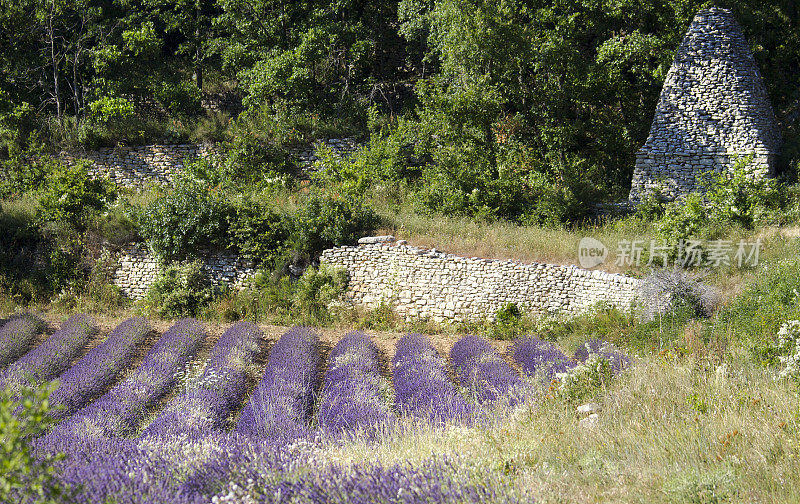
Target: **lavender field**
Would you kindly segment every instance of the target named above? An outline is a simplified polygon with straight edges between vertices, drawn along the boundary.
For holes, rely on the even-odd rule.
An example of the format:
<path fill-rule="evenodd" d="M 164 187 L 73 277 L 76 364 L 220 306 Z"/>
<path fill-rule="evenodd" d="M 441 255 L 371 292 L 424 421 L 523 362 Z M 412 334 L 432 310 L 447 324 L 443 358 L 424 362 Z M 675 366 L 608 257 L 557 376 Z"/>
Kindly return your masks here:
<path fill-rule="evenodd" d="M 0 371 L 1 384 L 14 390 L 23 378 L 36 381 L 58 380 L 51 398 L 57 423 L 47 432 L 31 441 L 39 458 L 60 452 L 64 457 L 54 462 L 58 483 L 69 491 L 69 503 L 229 503 L 306 502 L 379 503 L 559 502 L 570 486 L 581 481 L 554 460 L 580 468 L 594 451 L 586 444 L 610 442 L 612 418 L 576 416 L 575 409 L 586 400 L 575 383 L 599 380 L 590 399 L 601 401 L 597 411 L 636 399 L 619 394 L 618 383 L 636 384 L 654 371 L 651 362 L 637 361 L 603 340 L 590 340 L 578 346 L 573 358 L 555 344 L 528 335 L 511 342 L 497 342 L 470 335 L 440 339 L 419 334 L 380 336 L 354 331 L 334 336 L 306 326 L 267 331 L 247 321 L 210 329 L 195 319 L 182 319 L 159 331 L 143 318 L 128 319 L 111 328 L 100 329 L 89 316 L 73 315 L 37 345 L 31 344 L 44 325 L 11 319 L 0 330 L 12 359 Z M 549 439 L 558 439 L 559 454 L 550 453 Z M 567 482 L 555 470 L 574 478 Z M 17 495 L 19 503 L 32 496 Z"/>

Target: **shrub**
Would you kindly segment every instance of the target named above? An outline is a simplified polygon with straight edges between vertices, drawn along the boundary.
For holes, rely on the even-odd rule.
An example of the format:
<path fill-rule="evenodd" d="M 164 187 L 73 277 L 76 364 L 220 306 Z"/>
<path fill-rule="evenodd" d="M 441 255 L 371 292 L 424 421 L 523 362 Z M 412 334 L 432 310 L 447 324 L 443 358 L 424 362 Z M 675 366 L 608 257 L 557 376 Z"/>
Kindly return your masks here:
<path fill-rule="evenodd" d="M 235 213 L 231 215 L 230 233 L 235 245 L 243 256 L 257 264 L 271 264 L 284 254 L 290 234 L 291 223 L 283 216 L 269 206 L 253 201 L 245 201 L 235 207 Z"/>
<path fill-rule="evenodd" d="M 643 280 L 641 291 L 641 316 L 643 320 L 648 321 L 669 308 L 673 310 L 688 310 L 692 315 L 710 317 L 717 303 L 717 291 L 702 282 L 699 275 L 693 274 L 679 268 L 671 269 L 654 269 Z"/>
<path fill-rule="evenodd" d="M 91 217 L 105 208 L 116 198 L 116 189 L 110 181 L 90 179 L 88 172 L 88 162 L 78 162 L 72 165 L 59 163 L 55 165 L 54 170 L 48 175 L 37 209 L 37 216 L 40 221 L 53 222 L 60 225 L 69 225 L 80 231 L 84 230 Z"/>
<path fill-rule="evenodd" d="M 202 308 L 213 300 L 213 290 L 199 260 L 179 265 L 172 265 L 164 269 L 149 289 L 144 300 L 144 305 L 147 310 L 163 318 L 174 318 L 197 315 Z"/>
<path fill-rule="evenodd" d="M 293 297 L 294 305 L 300 316 L 312 322 L 330 320 L 328 305 L 332 302 L 340 298 L 347 285 L 347 276 L 346 271 L 321 265 L 319 268 L 309 267 L 298 282 Z"/>
<path fill-rule="evenodd" d="M 13 392 L 7 388 L 0 392 L 0 437 L 3 441 L 0 447 L 0 502 L 24 502 L 34 504 L 52 504 L 71 501 L 71 491 L 58 481 L 56 463 L 63 459 L 63 455 L 50 455 L 35 453 L 31 441 L 48 431 L 56 422 L 50 415 L 49 397 L 55 387 L 49 384 L 38 388 L 24 387 Z"/>
<path fill-rule="evenodd" d="M 353 243 L 366 232 L 373 229 L 377 224 L 377 216 L 372 209 L 365 205 L 361 197 L 345 192 L 340 193 L 316 188 L 312 191 L 295 216 L 291 244 L 294 249 L 311 257 L 316 256 L 324 249 Z"/>
<path fill-rule="evenodd" d="M 778 331 L 774 350 L 778 357 L 781 367 L 779 372 L 779 376 L 792 378 L 800 383 L 800 320 L 789 320 L 782 325 Z"/>
<path fill-rule="evenodd" d="M 59 161 L 50 156 L 44 145 L 37 141 L 37 134 L 29 139 L 30 144 L 23 148 L 16 147 L 10 150 L 8 159 L 3 159 L 0 155 L 0 194 L 0 198 L 6 198 L 37 190 L 47 181 L 47 175 L 58 169 Z"/>
<path fill-rule="evenodd" d="M 490 325 L 487 330 L 487 336 L 494 339 L 505 340 L 509 340 L 521 335 L 527 328 L 526 320 L 523 317 L 523 313 L 515 303 L 507 303 L 496 312 L 494 324 Z"/>
<path fill-rule="evenodd" d="M 711 212 L 709 217 L 711 221 L 723 226 L 732 224 L 740 226 L 746 229 L 753 229 L 755 224 L 772 220 L 772 213 L 781 206 L 782 200 L 775 179 L 754 176 L 749 166 L 752 161 L 752 155 L 738 159 L 731 170 L 711 177 L 705 182 L 707 205 Z"/>
<path fill-rule="evenodd" d="M 698 238 L 709 222 L 708 217 L 708 212 L 703 203 L 703 196 L 699 193 L 691 193 L 681 200 L 669 203 L 664 210 L 664 215 L 657 224 L 658 233 L 667 243 L 676 244 L 691 238 Z"/>
<path fill-rule="evenodd" d="M 752 156 L 739 159 L 731 169 L 722 173 L 707 173 L 699 180 L 702 191 L 692 193 L 679 200 L 667 204 L 657 226 L 660 235 L 670 243 L 675 243 L 692 238 L 711 238 L 723 231 L 729 230 L 733 226 L 751 230 L 756 224 L 779 220 L 779 210 L 785 203 L 774 179 L 760 178 L 754 177 L 748 165 L 752 160 Z M 646 204 L 642 212 L 655 215 L 659 212 L 657 205 L 651 202 Z"/>
<path fill-rule="evenodd" d="M 231 142 L 226 145 L 226 151 L 225 170 L 230 180 L 240 184 L 255 184 L 269 182 L 273 179 L 279 179 L 283 176 L 295 173 L 295 167 L 287 151 L 281 146 L 268 139 L 256 136 L 244 135 L 236 135 Z"/>
<path fill-rule="evenodd" d="M 797 273 L 800 263 L 796 255 L 780 261 L 765 263 L 758 268 L 755 280 L 745 287 L 744 291 L 720 311 L 719 318 L 724 327 L 733 328 L 735 334 L 754 345 L 757 352 L 765 352 L 772 344 L 783 321 L 800 318 L 800 277 Z"/>
<path fill-rule="evenodd" d="M 135 107 L 129 100 L 119 97 L 105 96 L 90 103 L 89 106 L 92 116 L 95 120 L 105 125 L 117 121 L 122 121 L 130 119 L 135 115 Z"/>
<path fill-rule="evenodd" d="M 150 205 L 141 209 L 137 216 L 141 234 L 148 242 L 154 252 L 164 260 L 178 260 L 197 256 L 201 250 L 214 247 L 223 249 L 228 247 L 227 232 L 232 213 L 231 206 L 221 192 L 188 178 L 178 180 L 175 188 L 162 195 Z"/>
<path fill-rule="evenodd" d="M 197 115 L 202 111 L 200 90 L 192 82 L 182 81 L 178 83 L 164 82 L 155 89 L 155 97 L 170 114 L 174 117 L 184 117 Z"/>
<path fill-rule="evenodd" d="M 597 395 L 613 377 L 613 370 L 609 359 L 599 354 L 591 354 L 585 361 L 570 368 L 565 372 L 556 374 L 559 381 L 557 391 L 559 396 L 570 402 L 578 402 Z"/>

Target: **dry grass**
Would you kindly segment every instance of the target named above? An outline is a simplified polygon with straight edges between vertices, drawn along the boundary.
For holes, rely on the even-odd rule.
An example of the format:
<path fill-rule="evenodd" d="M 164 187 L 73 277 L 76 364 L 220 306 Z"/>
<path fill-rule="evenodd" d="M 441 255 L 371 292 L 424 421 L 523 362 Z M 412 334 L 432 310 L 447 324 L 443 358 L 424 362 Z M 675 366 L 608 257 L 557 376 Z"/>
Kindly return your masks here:
<path fill-rule="evenodd" d="M 358 442 L 329 449 L 326 456 L 345 463 L 378 460 L 387 463 L 414 461 L 451 456 L 478 480 L 506 482 L 509 491 L 534 497 L 537 503 L 579 502 L 674 503 L 756 502 L 785 503 L 800 502 L 800 430 L 797 389 L 793 385 L 774 381 L 771 371 L 742 361 L 717 367 L 706 361 L 676 361 L 657 356 L 645 359 L 615 382 L 598 399 L 603 409 L 595 428 L 581 426 L 573 405 L 551 398 L 532 410 L 520 411 L 485 428 L 416 429 L 411 433 L 393 435 L 377 446 Z"/>
<path fill-rule="evenodd" d="M 455 217 L 432 217 L 420 215 L 405 209 L 396 210 L 379 205 L 378 210 L 386 226 L 377 230 L 377 234 L 391 234 L 416 246 L 431 248 L 462 256 L 501 259 L 569 265 L 578 265 L 578 244 L 582 237 L 591 237 L 599 240 L 609 248 L 609 258 L 598 269 L 614 273 L 642 275 L 648 271 L 647 265 L 634 266 L 617 264 L 617 246 L 621 241 L 641 240 L 648 245 L 654 239 L 657 244 L 663 242 L 656 230 L 650 225 L 632 220 L 597 224 L 588 224 L 575 229 L 549 228 L 534 226 L 522 226 L 506 222 L 477 222 L 469 218 Z M 800 227 L 765 227 L 750 231 L 732 229 L 719 239 L 729 240 L 736 244 L 741 240 L 751 244 L 761 239 L 760 263 L 795 254 L 793 248 L 800 235 Z M 734 296 L 753 278 L 752 271 L 732 265 L 704 271 L 706 281 L 718 288 L 723 304 Z"/>
<path fill-rule="evenodd" d="M 718 503 L 800 503 L 800 399 L 796 383 L 776 380 L 774 370 L 753 362 L 743 351 L 703 340 L 699 323 L 690 323 L 684 327 L 683 338 L 688 357 L 678 357 L 670 352 L 645 356 L 593 398 L 603 407 L 595 427 L 582 426 L 573 402 L 541 395 L 538 404 L 487 416 L 487 422 L 474 427 L 455 425 L 439 428 L 405 422 L 384 435 L 379 443 L 356 441 L 318 445 L 312 448 L 316 462 L 350 464 L 379 462 L 390 465 L 398 462 L 416 464 L 431 459 L 449 458 L 477 483 L 488 482 L 502 486 L 508 493 L 534 497 L 537 503 Z M 369 331 L 387 359 L 391 358 L 399 333 Z M 439 350 L 446 355 L 458 335 L 448 334 L 431 337 Z M 331 346 L 348 330 L 344 328 L 319 329 L 323 341 Z M 285 331 L 286 327 L 262 325 L 267 345 Z M 212 342 L 228 325 L 208 323 Z M 104 332 L 117 324 L 119 319 L 99 319 Z M 153 325 L 160 333 L 171 323 L 157 320 Z M 49 313 L 48 325 L 57 325 L 62 319 Z M 496 342 L 499 352 L 509 343 Z M 559 342 L 566 348 L 569 337 Z"/>
<path fill-rule="evenodd" d="M 582 237 L 589 236 L 598 239 L 611 248 L 619 241 L 625 239 L 648 239 L 656 238 L 645 230 L 616 229 L 611 226 L 588 225 L 574 231 L 560 228 L 550 228 L 534 226 L 522 226 L 506 222 L 478 222 L 465 217 L 429 217 L 406 211 L 395 213 L 388 209 L 381 209 L 381 216 L 388 226 L 378 231 L 379 234 L 392 234 L 417 246 L 432 248 L 463 256 L 502 259 L 511 259 L 526 262 L 541 262 L 566 265 L 577 264 L 578 243 Z M 621 272 L 625 270 L 612 262 L 603 266 L 603 270 Z"/>

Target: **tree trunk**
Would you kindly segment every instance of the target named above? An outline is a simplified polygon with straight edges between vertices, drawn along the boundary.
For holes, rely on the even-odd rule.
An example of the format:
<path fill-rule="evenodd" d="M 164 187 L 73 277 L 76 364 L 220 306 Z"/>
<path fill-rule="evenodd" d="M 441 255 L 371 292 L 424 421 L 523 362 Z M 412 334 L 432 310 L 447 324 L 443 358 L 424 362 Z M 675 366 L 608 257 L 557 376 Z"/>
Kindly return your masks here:
<path fill-rule="evenodd" d="M 56 103 L 57 113 L 57 117 L 60 124 L 63 123 L 63 115 L 62 106 L 60 98 L 60 94 L 58 64 L 58 58 L 56 52 L 54 26 L 53 26 L 55 15 L 55 7 L 54 2 L 51 1 L 50 15 L 48 17 L 48 34 L 50 45 L 50 54 L 53 76 L 53 95 Z"/>

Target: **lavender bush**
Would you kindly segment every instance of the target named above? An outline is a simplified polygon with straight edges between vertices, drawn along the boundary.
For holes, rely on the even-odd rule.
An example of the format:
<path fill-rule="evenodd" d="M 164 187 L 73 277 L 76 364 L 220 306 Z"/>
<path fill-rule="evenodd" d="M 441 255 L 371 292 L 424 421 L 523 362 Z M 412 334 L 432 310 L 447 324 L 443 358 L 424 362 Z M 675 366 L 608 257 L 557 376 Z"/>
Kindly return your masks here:
<path fill-rule="evenodd" d="M 284 334 L 271 350 L 268 364 L 262 379 L 241 414 L 236 430 L 240 433 L 281 443 L 308 436 L 309 432 L 307 424 L 312 408 L 319 356 L 319 337 L 308 327 L 295 327 Z"/>
<path fill-rule="evenodd" d="M 380 376 L 378 348 L 368 336 L 359 332 L 350 332 L 334 347 L 331 353 L 316 417 L 318 425 L 324 433 L 335 436 L 347 433 L 364 432 L 370 435 L 376 434 L 380 428 L 392 419 L 392 412 L 385 400 L 387 388 L 384 379 Z"/>
<path fill-rule="evenodd" d="M 281 494 L 295 496 L 299 501 L 317 504 L 384 503 L 452 503 L 517 502 L 512 498 L 505 498 L 502 491 L 493 485 L 480 485 L 470 481 L 466 475 L 459 474 L 460 468 L 448 460 L 429 460 L 416 467 L 406 464 L 396 464 L 391 466 L 373 465 L 356 465 L 348 467 L 333 466 L 319 474 L 310 474 L 291 484 L 284 485 Z M 273 494 L 272 498 L 261 502 L 283 502 L 278 495 Z"/>
<path fill-rule="evenodd" d="M 60 377 L 59 387 L 51 396 L 51 402 L 62 409 L 54 408 L 53 417 L 60 418 L 68 416 L 87 404 L 91 399 L 97 396 L 104 390 L 131 364 L 137 347 L 152 330 L 145 318 L 131 318 L 119 324 L 109 335 L 103 343 L 89 352 L 71 368 Z"/>
<path fill-rule="evenodd" d="M 29 380 L 39 383 L 53 378 L 65 370 L 84 347 L 91 336 L 97 332 L 97 328 L 94 322 L 88 315 L 80 314 L 71 317 L 53 334 L 43 343 L 30 351 L 9 367 L 0 377 L 0 382 L 14 389 Z"/>
<path fill-rule="evenodd" d="M 516 404 L 523 396 L 523 382 L 518 373 L 513 369 L 498 355 L 487 341 L 476 336 L 468 335 L 460 339 L 451 349 L 450 356 L 459 381 L 462 386 L 468 388 L 474 395 L 479 403 L 493 402 L 502 398 L 510 404 Z"/>
<path fill-rule="evenodd" d="M 45 326 L 42 320 L 31 314 L 23 314 L 14 316 L 7 321 L 0 330 L 0 368 L 7 366 L 25 353 L 32 343 L 36 335 L 43 331 Z"/>
<path fill-rule="evenodd" d="M 573 361 L 553 344 L 531 336 L 527 336 L 514 341 L 511 350 L 512 357 L 520 366 L 525 374 L 532 377 L 537 376 L 548 382 L 554 379 L 557 374 L 565 372 L 574 365 Z"/>
<path fill-rule="evenodd" d="M 416 465 L 406 464 L 385 465 L 368 463 L 350 465 L 318 464 L 301 450 L 280 447 L 255 439 L 233 435 L 215 434 L 206 438 L 192 441 L 174 441 L 170 438 L 147 438 L 146 443 L 125 439 L 81 439 L 66 447 L 67 457 L 56 465 L 60 479 L 78 491 L 74 502 L 81 504 L 112 502 L 119 504 L 169 503 L 182 504 L 207 503 L 273 503 L 294 502 L 314 504 L 343 503 L 445 503 L 518 502 L 515 498 L 506 496 L 501 486 L 490 481 L 476 481 L 463 471 L 463 464 L 449 458 L 429 459 Z M 39 443 L 40 449 L 45 452 L 56 447 Z"/>
<path fill-rule="evenodd" d="M 259 341 L 263 334 L 257 326 L 249 322 L 239 322 L 226 331 L 213 349 L 208 363 L 194 388 L 175 398 L 156 419 L 143 432 L 143 436 L 158 436 L 182 434 L 188 434 L 194 437 L 225 429 L 228 419 L 247 392 L 246 369 L 253 364 L 253 359 L 259 348 Z"/>
<path fill-rule="evenodd" d="M 631 364 L 631 360 L 627 355 L 614 345 L 601 339 L 591 339 L 579 347 L 576 351 L 574 357 L 576 361 L 584 362 L 594 354 L 601 358 L 608 360 L 610 364 L 612 372 L 615 374 L 625 369 Z"/>
<path fill-rule="evenodd" d="M 176 481 L 178 465 L 177 461 L 164 458 L 154 451 L 139 447 L 134 440 L 116 437 L 91 438 L 73 435 L 56 438 L 48 436 L 36 444 L 41 453 L 65 453 L 65 459 L 55 464 L 62 483 L 76 490 L 76 495 L 69 501 L 78 504 L 112 503 L 121 504 L 169 503 L 182 504 L 199 504 L 204 501 L 198 497 L 179 493 Z"/>
<path fill-rule="evenodd" d="M 135 430 L 144 417 L 148 406 L 160 398 L 175 384 L 178 374 L 182 368 L 194 355 L 207 336 L 206 328 L 195 319 L 182 319 L 173 325 L 159 340 L 148 353 L 139 368 L 95 402 L 82 409 L 56 427 L 49 435 L 58 436 L 76 435 L 93 437 L 126 435 Z"/>
<path fill-rule="evenodd" d="M 448 377 L 446 361 L 438 353 L 424 336 L 417 334 L 408 334 L 397 343 L 395 355 L 393 359 L 394 379 L 397 406 L 401 413 L 428 419 L 433 422 L 439 422 L 458 419 L 467 420 L 474 410 L 458 392 L 455 386 Z"/>

